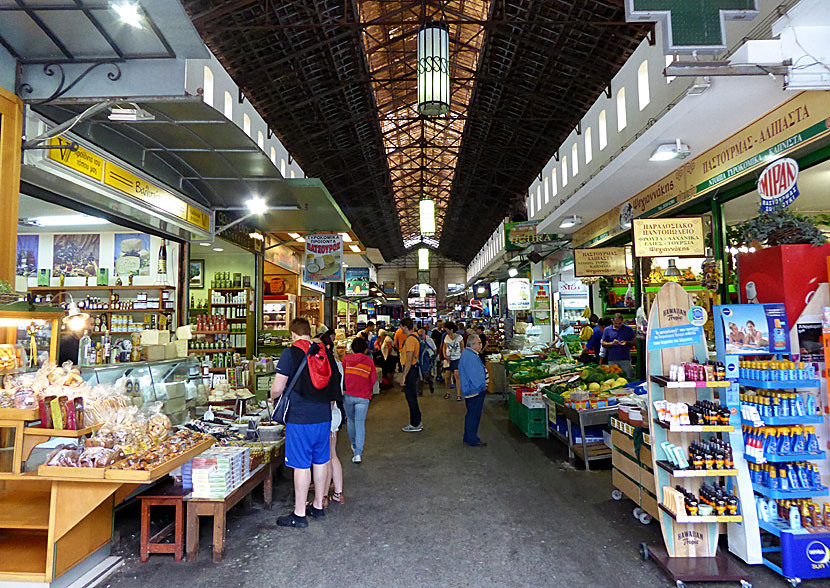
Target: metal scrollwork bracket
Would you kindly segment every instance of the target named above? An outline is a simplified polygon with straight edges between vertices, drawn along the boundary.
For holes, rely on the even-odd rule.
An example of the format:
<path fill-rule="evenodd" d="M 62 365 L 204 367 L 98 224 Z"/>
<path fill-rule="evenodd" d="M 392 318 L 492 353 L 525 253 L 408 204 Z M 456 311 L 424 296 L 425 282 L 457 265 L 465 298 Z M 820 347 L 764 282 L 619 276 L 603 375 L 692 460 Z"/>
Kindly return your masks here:
<path fill-rule="evenodd" d="M 54 101 L 67 93 L 82 80 L 99 67 L 108 66 L 113 69 L 106 74 L 109 81 L 116 81 L 120 79 L 123 74 L 117 61 L 101 61 L 90 65 L 76 77 L 71 82 L 67 83 L 67 77 L 63 65 L 59 63 L 48 63 L 43 66 L 43 73 L 50 77 L 58 75 L 58 83 L 57 87 L 49 97 L 42 99 L 28 101 L 29 104 L 45 104 Z M 18 95 L 22 96 L 33 93 L 33 87 L 28 83 L 21 83 L 18 88 Z"/>

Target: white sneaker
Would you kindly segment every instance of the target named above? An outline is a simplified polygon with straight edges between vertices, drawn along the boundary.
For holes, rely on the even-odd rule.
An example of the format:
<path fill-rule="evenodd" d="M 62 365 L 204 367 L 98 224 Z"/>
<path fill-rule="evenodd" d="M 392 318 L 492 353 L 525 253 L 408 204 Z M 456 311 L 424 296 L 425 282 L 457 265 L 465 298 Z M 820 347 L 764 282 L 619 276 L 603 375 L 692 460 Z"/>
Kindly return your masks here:
<path fill-rule="evenodd" d="M 420 424 L 416 426 L 408 425 L 402 428 L 402 431 L 407 432 L 419 432 L 423 430 L 423 428 L 422 424 Z"/>
<path fill-rule="evenodd" d="M 361 463 L 362 461 L 361 455 L 357 454 L 356 453 L 352 459 L 353 464 L 354 463 Z"/>
<path fill-rule="evenodd" d="M 354 456 L 356 453 L 356 449 L 352 444 L 351 449 L 353 453 Z"/>

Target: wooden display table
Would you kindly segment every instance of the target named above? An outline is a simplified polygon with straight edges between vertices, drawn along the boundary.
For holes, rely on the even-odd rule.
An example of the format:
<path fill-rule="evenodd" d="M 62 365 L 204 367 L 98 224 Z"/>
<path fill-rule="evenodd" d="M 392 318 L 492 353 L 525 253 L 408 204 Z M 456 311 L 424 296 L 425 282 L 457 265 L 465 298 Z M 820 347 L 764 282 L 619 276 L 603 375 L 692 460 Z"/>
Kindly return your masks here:
<path fill-rule="evenodd" d="M 37 411 L 4 409 L 0 427 L 15 440 L 14 449 L 15 462 L 0 477 L 0 587 L 5 582 L 35 582 L 50 584 L 95 554 L 102 560 L 108 555 L 104 549 L 111 541 L 114 507 L 141 485 L 159 480 L 185 461 L 209 448 L 214 441 L 207 440 L 194 446 L 184 454 L 149 471 L 113 470 L 118 479 L 104 477 L 104 469 L 88 468 L 58 468 L 42 466 L 37 473 L 22 473 L 24 439 L 29 436 L 46 441 L 46 437 L 26 433 L 32 423 L 38 420 Z"/>
<path fill-rule="evenodd" d="M 187 525 L 186 538 L 187 561 L 195 561 L 199 550 L 199 517 L 208 516 L 213 517 L 213 562 L 219 562 L 223 559 L 227 512 L 242 500 L 249 497 L 252 491 L 261 484 L 263 485 L 264 503 L 266 510 L 271 508 L 273 489 L 273 480 L 274 474 L 281 464 L 281 457 L 259 465 L 244 482 L 224 498 L 194 498 L 190 495 L 185 497 Z M 278 455 L 283 455 L 281 449 Z"/>

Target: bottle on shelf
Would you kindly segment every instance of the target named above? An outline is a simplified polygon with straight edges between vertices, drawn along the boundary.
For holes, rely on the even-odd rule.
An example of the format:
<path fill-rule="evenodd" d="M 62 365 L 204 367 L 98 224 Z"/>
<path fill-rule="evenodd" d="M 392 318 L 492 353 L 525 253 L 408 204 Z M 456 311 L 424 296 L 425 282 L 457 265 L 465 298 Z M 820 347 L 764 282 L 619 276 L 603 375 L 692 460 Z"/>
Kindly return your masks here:
<path fill-rule="evenodd" d="M 112 340 L 108 330 L 105 329 L 102 338 L 102 344 L 103 350 L 102 355 L 102 359 L 101 363 L 106 364 L 111 363 L 112 347 Z"/>
<path fill-rule="evenodd" d="M 162 239 L 162 242 L 159 250 L 158 265 L 158 274 L 167 274 L 167 258 L 166 239 Z"/>
<path fill-rule="evenodd" d="M 90 336 L 89 338 L 88 330 L 85 330 L 84 333 L 79 342 L 77 365 L 84 366 L 89 365 L 89 349 L 92 343 Z"/>

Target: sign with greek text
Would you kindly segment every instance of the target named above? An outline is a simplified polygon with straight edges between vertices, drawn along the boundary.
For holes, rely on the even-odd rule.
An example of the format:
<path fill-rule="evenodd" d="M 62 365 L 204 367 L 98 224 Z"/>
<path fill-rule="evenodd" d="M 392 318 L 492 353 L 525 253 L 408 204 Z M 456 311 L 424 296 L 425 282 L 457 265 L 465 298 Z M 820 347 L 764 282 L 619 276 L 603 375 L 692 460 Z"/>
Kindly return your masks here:
<path fill-rule="evenodd" d="M 622 276 L 627 275 L 625 247 L 608 247 L 600 248 L 574 249 L 574 277 L 615 276 Z"/>
<path fill-rule="evenodd" d="M 703 257 L 705 252 L 703 220 L 701 216 L 671 219 L 633 219 L 634 247 L 634 254 L 638 257 Z"/>
<path fill-rule="evenodd" d="M 799 168 L 798 164 L 793 158 L 783 158 L 769 165 L 760 175 L 757 184 L 761 202 L 761 210 L 770 211 L 785 208 L 794 202 L 799 194 L 797 183 Z"/>
<path fill-rule="evenodd" d="M 310 234 L 305 236 L 305 253 L 303 263 L 303 280 L 307 281 L 330 282 L 339 282 L 344 281 L 343 266 L 343 243 L 342 236 L 338 233 L 328 233 L 324 234 Z"/>

